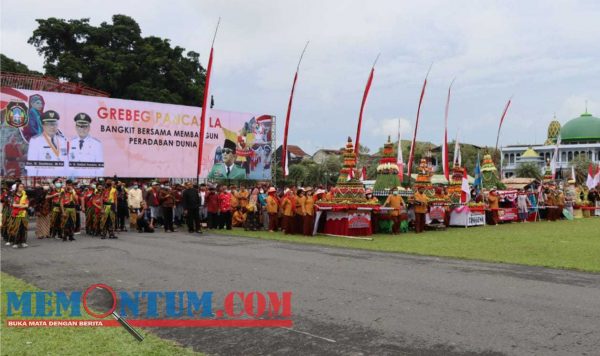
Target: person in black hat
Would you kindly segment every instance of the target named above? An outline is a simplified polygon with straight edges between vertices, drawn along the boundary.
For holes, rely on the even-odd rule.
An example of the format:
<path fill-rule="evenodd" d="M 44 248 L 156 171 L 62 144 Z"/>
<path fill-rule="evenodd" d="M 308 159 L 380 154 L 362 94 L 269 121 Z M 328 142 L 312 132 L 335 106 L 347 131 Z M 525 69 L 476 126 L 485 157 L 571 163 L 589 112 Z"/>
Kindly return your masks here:
<path fill-rule="evenodd" d="M 26 167 L 29 176 L 62 176 L 66 175 L 66 167 L 65 162 L 68 162 L 68 148 L 67 141 L 58 129 L 58 125 L 60 117 L 56 111 L 50 110 L 44 113 L 42 119 L 42 134 L 32 137 L 29 143 Z"/>
<path fill-rule="evenodd" d="M 77 136 L 70 141 L 69 164 L 72 176 L 96 177 L 104 175 L 104 164 L 102 143 L 98 140 L 90 135 L 91 117 L 85 113 L 77 113 L 74 118 L 76 126 Z"/>
<path fill-rule="evenodd" d="M 237 180 L 246 179 L 246 170 L 234 164 L 236 157 L 236 145 L 232 140 L 226 139 L 224 144 L 224 148 L 221 150 L 223 158 L 223 162 L 215 164 L 212 168 L 208 176 L 208 179 L 230 179 Z"/>

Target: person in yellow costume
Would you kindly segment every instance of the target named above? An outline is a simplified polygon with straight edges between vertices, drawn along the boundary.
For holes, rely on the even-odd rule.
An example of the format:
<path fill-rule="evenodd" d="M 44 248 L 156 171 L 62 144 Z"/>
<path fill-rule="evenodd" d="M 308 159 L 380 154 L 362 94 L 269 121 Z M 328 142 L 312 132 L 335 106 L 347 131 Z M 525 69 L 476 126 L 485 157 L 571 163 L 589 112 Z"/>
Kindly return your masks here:
<path fill-rule="evenodd" d="M 398 189 L 393 187 L 390 194 L 385 201 L 383 206 L 387 206 L 393 208 L 391 215 L 393 223 L 392 227 L 392 231 L 395 235 L 399 232 L 400 224 L 400 215 L 401 209 L 403 209 L 405 205 L 403 199 L 399 194 Z"/>

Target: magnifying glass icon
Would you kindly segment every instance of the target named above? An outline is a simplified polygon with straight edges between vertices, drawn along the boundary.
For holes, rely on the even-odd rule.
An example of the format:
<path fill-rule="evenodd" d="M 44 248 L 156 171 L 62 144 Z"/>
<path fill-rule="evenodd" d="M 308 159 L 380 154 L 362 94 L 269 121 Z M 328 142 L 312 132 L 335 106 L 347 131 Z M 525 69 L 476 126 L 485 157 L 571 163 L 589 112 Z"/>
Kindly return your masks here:
<path fill-rule="evenodd" d="M 115 291 L 109 286 L 105 284 L 94 284 L 87 288 L 82 297 L 83 305 L 86 312 L 91 316 L 99 319 L 103 319 L 109 315 L 111 315 L 135 338 L 140 342 L 144 340 L 144 337 L 116 312 L 117 302 L 117 297 Z M 93 295 L 99 299 L 101 304 L 111 304 L 111 305 L 108 311 L 101 313 L 94 312 L 88 305 L 88 295 L 91 293 L 97 293 Z"/>

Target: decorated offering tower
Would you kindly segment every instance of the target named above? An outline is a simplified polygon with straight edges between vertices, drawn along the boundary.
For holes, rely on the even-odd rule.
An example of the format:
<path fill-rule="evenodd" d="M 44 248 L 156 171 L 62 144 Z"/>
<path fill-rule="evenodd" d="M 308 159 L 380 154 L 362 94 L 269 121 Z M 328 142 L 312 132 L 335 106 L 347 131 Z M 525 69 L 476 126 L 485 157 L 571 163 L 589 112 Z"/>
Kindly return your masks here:
<path fill-rule="evenodd" d="M 482 180 L 483 188 L 486 189 L 497 188 L 502 189 L 504 186 L 500 181 L 498 177 L 498 173 L 490 154 L 485 154 L 481 166 Z"/>
<path fill-rule="evenodd" d="M 452 172 L 448 188 L 448 192 L 451 202 L 456 204 L 460 203 L 462 188 L 462 181 L 464 173 L 463 167 L 459 166 L 454 166 Z"/>
<path fill-rule="evenodd" d="M 364 184 L 357 177 L 355 169 L 357 161 L 352 141 L 349 136 L 345 149 L 343 151 L 343 165 L 336 185 L 332 190 L 332 198 L 328 201 L 320 201 L 315 205 L 317 209 L 317 220 L 320 213 L 325 213 L 325 223 L 322 232 L 326 234 L 340 236 L 366 236 L 372 234 L 371 217 L 371 212 L 375 209 L 379 209 L 379 203 L 366 200 Z"/>
<path fill-rule="evenodd" d="M 425 188 L 425 194 L 430 198 L 434 196 L 435 192 L 434 188 L 431 182 L 432 173 L 432 169 L 425 158 L 422 158 L 418 167 L 418 173 L 416 181 L 414 185 L 415 192 L 421 188 Z"/>
<path fill-rule="evenodd" d="M 346 146 L 343 152 L 343 165 L 338 178 L 337 184 L 333 189 L 333 197 L 331 201 L 332 205 L 373 205 L 374 203 L 368 202 L 365 196 L 365 189 L 363 183 L 356 177 L 358 176 L 355 170 L 357 161 L 354 150 L 354 146 L 350 137 L 349 136 Z"/>
<path fill-rule="evenodd" d="M 399 171 L 396 162 L 396 156 L 393 149 L 393 145 L 388 135 L 388 140 L 384 145 L 382 158 L 381 158 L 377 167 L 377 178 L 374 186 L 374 190 L 379 191 L 389 189 L 400 186 L 400 181 L 398 175 Z"/>

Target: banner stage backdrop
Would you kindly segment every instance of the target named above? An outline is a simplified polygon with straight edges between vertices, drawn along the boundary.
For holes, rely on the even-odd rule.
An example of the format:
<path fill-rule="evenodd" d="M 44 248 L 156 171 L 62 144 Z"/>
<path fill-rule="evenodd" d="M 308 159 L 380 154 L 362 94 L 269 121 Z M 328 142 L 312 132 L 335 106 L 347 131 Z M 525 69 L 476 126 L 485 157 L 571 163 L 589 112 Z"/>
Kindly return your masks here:
<path fill-rule="evenodd" d="M 196 178 L 201 108 L 187 106 L 18 89 L 2 87 L 1 99 L 2 119 L 1 147 L 2 152 L 2 177 L 34 176 L 93 177 L 98 176 Z M 274 117 L 270 115 L 259 115 L 216 110 L 208 110 L 200 178 L 215 179 L 271 179 L 272 146 Z M 56 112 L 60 119 L 53 124 L 41 126 L 44 114 L 50 115 L 50 111 Z M 87 114 L 91 120 L 87 126 L 85 116 L 80 114 Z"/>

